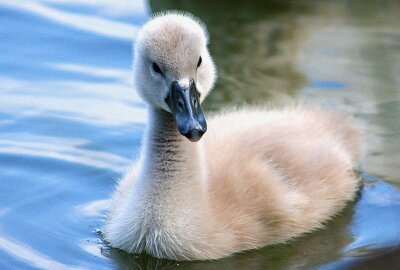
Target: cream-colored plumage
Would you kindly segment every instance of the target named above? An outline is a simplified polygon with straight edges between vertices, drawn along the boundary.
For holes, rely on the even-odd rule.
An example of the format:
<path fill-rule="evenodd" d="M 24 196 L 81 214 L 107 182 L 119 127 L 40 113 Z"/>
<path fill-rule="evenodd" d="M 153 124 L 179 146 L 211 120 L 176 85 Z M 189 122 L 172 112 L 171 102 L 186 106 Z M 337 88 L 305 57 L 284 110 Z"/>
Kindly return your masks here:
<path fill-rule="evenodd" d="M 113 206 L 104 229 L 105 238 L 111 246 L 135 253 L 147 252 L 157 257 L 181 260 L 216 259 L 239 251 L 287 241 L 292 238 L 321 227 L 323 223 L 341 210 L 348 201 L 354 198 L 359 182 L 352 170 L 361 156 L 361 141 L 360 128 L 347 117 L 320 109 L 299 105 L 295 105 L 280 109 L 245 108 L 223 112 L 208 119 L 208 130 L 200 141 L 193 143 L 179 133 L 169 107 L 165 102 L 172 80 L 184 85 L 193 77 L 202 100 L 212 88 L 215 76 L 215 69 L 207 49 L 207 37 L 204 27 L 190 16 L 170 13 L 153 18 L 140 32 L 135 46 L 135 84 L 139 93 L 148 104 L 149 122 L 146 131 L 140 160 L 121 180 L 112 199 Z M 153 63 L 157 63 L 161 73 L 155 72 Z M 199 56 L 203 58 L 197 69 Z"/>

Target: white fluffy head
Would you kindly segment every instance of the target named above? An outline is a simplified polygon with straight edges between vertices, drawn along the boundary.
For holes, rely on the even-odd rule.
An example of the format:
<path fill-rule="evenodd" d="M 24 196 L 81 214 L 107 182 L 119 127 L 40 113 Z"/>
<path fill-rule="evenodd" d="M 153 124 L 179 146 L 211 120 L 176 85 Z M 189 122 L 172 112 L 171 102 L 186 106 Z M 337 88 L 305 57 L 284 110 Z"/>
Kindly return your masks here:
<path fill-rule="evenodd" d="M 194 80 L 202 101 L 211 89 L 214 83 L 216 75 L 215 67 L 207 48 L 208 39 L 205 27 L 201 22 L 188 14 L 168 13 L 156 16 L 144 25 L 137 37 L 134 54 L 134 80 L 136 88 L 142 98 L 154 107 L 170 111 L 168 106 L 165 101 L 168 94 L 172 81 L 177 81 L 183 86 L 189 83 L 190 79 Z"/>

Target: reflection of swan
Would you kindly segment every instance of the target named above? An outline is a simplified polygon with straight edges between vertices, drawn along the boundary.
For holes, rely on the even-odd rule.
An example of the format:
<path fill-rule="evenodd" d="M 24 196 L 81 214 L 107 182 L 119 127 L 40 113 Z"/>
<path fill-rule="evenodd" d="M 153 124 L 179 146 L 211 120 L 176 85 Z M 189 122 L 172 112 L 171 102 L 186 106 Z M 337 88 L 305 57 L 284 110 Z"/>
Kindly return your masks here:
<path fill-rule="evenodd" d="M 170 14 L 158 17 L 147 23 L 138 35 L 135 51 L 135 80 L 138 91 L 149 106 L 149 124 L 145 135 L 141 161 L 121 181 L 113 198 L 114 206 L 105 229 L 105 236 L 112 246 L 134 253 L 147 252 L 155 256 L 176 259 L 208 259 L 219 258 L 238 251 L 281 242 L 315 229 L 344 206 L 345 202 L 353 198 L 357 187 L 357 181 L 351 169 L 360 156 L 360 137 L 358 128 L 347 118 L 317 109 L 294 106 L 279 110 L 243 109 L 214 116 L 209 122 L 208 132 L 200 142 L 196 143 L 186 140 L 198 141 L 206 130 L 206 123 L 199 104 L 210 90 L 214 81 L 214 66 L 206 48 L 207 41 L 204 30 L 199 24 L 187 16 Z"/>

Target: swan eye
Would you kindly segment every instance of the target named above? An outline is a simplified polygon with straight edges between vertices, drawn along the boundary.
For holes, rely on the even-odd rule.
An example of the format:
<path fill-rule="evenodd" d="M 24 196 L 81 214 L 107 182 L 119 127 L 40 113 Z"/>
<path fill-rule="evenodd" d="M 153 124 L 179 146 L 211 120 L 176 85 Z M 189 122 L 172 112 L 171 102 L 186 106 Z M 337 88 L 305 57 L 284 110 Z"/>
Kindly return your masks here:
<path fill-rule="evenodd" d="M 152 63 L 152 67 L 154 71 L 155 72 L 161 74 L 159 75 L 163 75 L 163 74 L 159 66 L 154 62 Z"/>
<path fill-rule="evenodd" d="M 202 61 L 202 57 L 200 56 L 197 64 L 197 68 L 201 65 Z"/>

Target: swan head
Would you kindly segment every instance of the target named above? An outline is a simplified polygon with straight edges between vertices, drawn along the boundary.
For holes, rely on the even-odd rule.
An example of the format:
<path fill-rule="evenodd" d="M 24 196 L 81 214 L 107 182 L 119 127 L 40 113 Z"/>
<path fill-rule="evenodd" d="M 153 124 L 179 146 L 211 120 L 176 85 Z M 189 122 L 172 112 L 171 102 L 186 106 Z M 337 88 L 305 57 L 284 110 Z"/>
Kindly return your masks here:
<path fill-rule="evenodd" d="M 167 13 L 155 17 L 144 25 L 138 35 L 135 46 L 134 59 L 134 82 L 139 95 L 151 106 L 172 113 L 180 133 L 192 141 L 198 141 L 208 128 L 201 107 L 201 103 L 213 86 L 216 75 L 215 67 L 207 48 L 208 39 L 205 27 L 201 22 L 187 14 Z"/>

